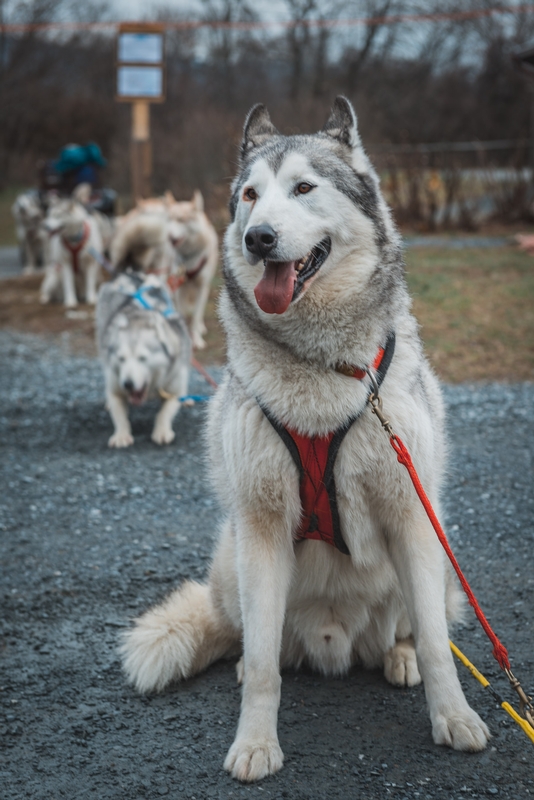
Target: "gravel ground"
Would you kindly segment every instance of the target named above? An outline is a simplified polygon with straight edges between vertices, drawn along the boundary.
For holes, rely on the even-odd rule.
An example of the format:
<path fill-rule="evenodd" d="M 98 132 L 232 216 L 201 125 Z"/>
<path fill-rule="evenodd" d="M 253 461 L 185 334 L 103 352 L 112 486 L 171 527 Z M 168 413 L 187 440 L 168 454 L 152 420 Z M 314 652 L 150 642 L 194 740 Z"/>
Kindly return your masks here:
<path fill-rule="evenodd" d="M 462 667 L 460 675 L 470 701 L 492 728 L 493 738 L 486 752 L 470 756 L 433 745 L 422 687 L 400 691 L 387 684 L 380 673 L 354 669 L 346 679 L 324 679 L 306 670 L 284 673 L 279 730 L 286 761 L 283 772 L 254 786 L 240 786 L 222 771 L 222 761 L 235 733 L 240 695 L 232 662 L 220 662 L 195 679 L 154 697 L 139 697 L 124 682 L 116 652 L 118 636 L 129 620 L 186 578 L 205 576 L 219 513 L 206 482 L 202 453 L 203 407 L 184 409 L 175 424 L 177 435 L 173 445 L 162 450 L 149 441 L 154 405 L 133 412 L 135 448 L 117 452 L 105 447 L 112 426 L 103 406 L 103 383 L 97 361 L 68 355 L 46 340 L 2 332 L 0 336 L 0 422 L 4 495 L 0 507 L 3 619 L 0 737 L 3 747 L 0 782 L 2 800 L 76 798 L 147 800 L 167 795 L 173 798 L 254 798 L 271 799 L 390 798 L 422 800 L 495 796 L 520 800 L 534 793 L 531 743 Z M 452 445 L 451 472 L 446 495 L 448 528 L 460 561 L 491 621 L 509 648 L 516 673 L 534 689 L 534 658 L 532 634 L 533 454 L 534 385 L 462 386 L 446 387 Z M 468 624 L 455 633 L 455 640 L 505 695 L 508 691 L 483 635 L 470 615 Z M 191 389 L 205 392 L 203 382 L 195 376 Z"/>

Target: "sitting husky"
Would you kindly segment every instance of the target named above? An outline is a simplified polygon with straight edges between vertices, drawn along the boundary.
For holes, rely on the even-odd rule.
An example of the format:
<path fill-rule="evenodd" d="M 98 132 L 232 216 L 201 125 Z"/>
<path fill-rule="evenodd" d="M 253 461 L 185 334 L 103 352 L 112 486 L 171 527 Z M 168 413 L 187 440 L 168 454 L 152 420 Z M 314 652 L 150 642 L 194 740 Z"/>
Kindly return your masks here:
<path fill-rule="evenodd" d="M 193 346 L 199 349 L 205 348 L 206 327 L 204 320 L 205 310 L 218 259 L 218 240 L 216 232 L 205 213 L 203 197 L 197 190 L 191 201 L 178 202 L 169 191 L 163 198 L 152 198 L 139 201 L 137 206 L 123 218 L 112 245 L 112 263 L 116 269 L 129 264 L 143 271 L 167 276 L 170 288 L 175 292 L 175 298 L 178 309 L 190 322 L 190 330 Z"/>
<path fill-rule="evenodd" d="M 176 438 L 171 425 L 180 407 L 180 398 L 187 393 L 191 348 L 189 337 L 185 325 L 175 309 L 164 283 L 155 275 L 145 277 L 131 272 L 121 274 L 112 282 L 104 284 L 100 289 L 96 313 L 96 329 L 98 350 L 104 366 L 107 404 L 115 429 L 108 443 L 110 447 L 125 448 L 134 442 L 128 417 L 127 404 L 140 405 L 152 395 L 159 395 L 164 401 L 154 423 L 152 439 L 156 444 L 169 444 Z"/>
<path fill-rule="evenodd" d="M 263 106 L 254 106 L 245 124 L 239 173 L 234 182 L 230 206 L 232 219 L 226 235 L 221 313 L 228 339 L 228 372 L 209 408 L 208 438 L 213 479 L 226 514 L 207 583 L 186 582 L 163 603 L 140 618 L 123 643 L 125 673 L 140 692 L 159 691 L 174 680 L 187 678 L 243 646 L 243 697 L 237 735 L 224 764 L 235 778 L 252 781 L 280 770 L 284 758 L 276 736 L 281 684 L 280 667 L 308 664 L 326 675 L 340 675 L 356 664 L 383 668 L 386 679 L 397 686 L 413 686 L 423 679 L 435 743 L 466 751 L 483 750 L 489 730 L 465 699 L 449 647 L 448 624 L 459 617 L 459 589 L 445 563 L 444 553 L 404 468 L 399 463 L 368 403 L 372 385 L 366 367 L 380 386 L 385 412 L 413 455 L 421 480 L 437 513 L 446 455 L 443 405 L 439 385 L 424 356 L 405 281 L 401 240 L 380 192 L 378 179 L 359 140 L 354 112 L 348 100 L 338 96 L 324 130 L 314 135 L 283 136 L 276 130 Z"/>
<path fill-rule="evenodd" d="M 99 222 L 75 197 L 65 199 L 56 197 L 51 200 L 49 211 L 43 223 L 49 234 L 50 238 L 48 261 L 43 282 L 41 286 L 40 301 L 45 304 L 53 300 L 62 300 L 67 309 L 78 306 L 78 300 L 83 298 L 86 303 L 95 305 L 97 297 L 97 290 L 101 275 L 101 263 L 104 247 Z"/>
<path fill-rule="evenodd" d="M 19 246 L 21 262 L 24 274 L 32 274 L 36 272 L 38 267 L 43 267 L 47 260 L 46 256 L 49 236 L 43 225 L 46 212 L 46 203 L 41 195 L 35 190 L 29 190 L 19 195 L 12 207 L 12 213 L 15 220 L 17 238 Z"/>

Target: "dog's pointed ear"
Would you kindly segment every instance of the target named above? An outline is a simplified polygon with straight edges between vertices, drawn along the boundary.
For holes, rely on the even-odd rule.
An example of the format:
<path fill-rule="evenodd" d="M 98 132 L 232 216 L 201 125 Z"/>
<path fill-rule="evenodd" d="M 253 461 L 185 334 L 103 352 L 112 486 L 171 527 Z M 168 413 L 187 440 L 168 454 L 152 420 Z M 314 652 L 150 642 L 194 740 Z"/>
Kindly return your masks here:
<path fill-rule="evenodd" d="M 379 181 L 371 162 L 365 152 L 358 131 L 356 114 L 350 101 L 345 96 L 337 96 L 332 107 L 328 120 L 323 128 L 322 133 L 343 145 L 347 150 L 347 160 L 357 172 L 366 173 L 372 176 L 374 180 Z"/>
<path fill-rule="evenodd" d="M 347 146 L 353 148 L 361 145 L 361 141 L 357 129 L 357 118 L 353 106 L 346 97 L 340 95 L 335 98 L 329 117 L 322 130 L 329 136 Z"/>
<path fill-rule="evenodd" d="M 164 205 L 169 206 L 176 202 L 172 191 L 168 190 L 167 190 L 164 195 Z"/>
<path fill-rule="evenodd" d="M 199 190 L 195 190 L 192 200 L 192 205 L 195 210 L 201 214 L 204 210 L 204 199 L 202 194 Z"/>
<path fill-rule="evenodd" d="M 241 147 L 241 155 L 243 159 L 255 148 L 263 144 L 271 137 L 279 133 L 271 121 L 268 111 L 263 104 L 256 104 L 250 111 L 245 122 Z"/>

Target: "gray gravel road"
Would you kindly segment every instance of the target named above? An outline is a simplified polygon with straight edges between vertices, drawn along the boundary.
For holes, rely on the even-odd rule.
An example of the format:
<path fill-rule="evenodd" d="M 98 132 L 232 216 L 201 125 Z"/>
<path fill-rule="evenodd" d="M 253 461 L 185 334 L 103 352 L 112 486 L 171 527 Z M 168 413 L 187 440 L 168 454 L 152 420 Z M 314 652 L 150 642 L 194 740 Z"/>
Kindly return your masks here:
<path fill-rule="evenodd" d="M 308 671 L 284 673 L 279 729 L 287 762 L 282 772 L 256 786 L 240 786 L 220 768 L 236 727 L 240 695 L 232 662 L 219 663 L 200 676 L 157 697 L 139 697 L 124 683 L 116 653 L 117 638 L 129 620 L 184 579 L 205 576 L 219 513 L 205 479 L 202 452 L 203 407 L 184 410 L 176 423 L 177 437 L 172 446 L 161 450 L 149 441 L 153 406 L 134 411 L 135 448 L 117 453 L 105 447 L 112 427 L 102 401 L 102 379 L 96 361 L 66 355 L 43 339 L 0 333 L 0 425 L 3 498 L 0 507 L 3 625 L 0 737 L 2 752 L 0 794 L 3 800 L 78 798 L 149 800 L 163 796 L 201 800 L 205 798 L 320 799 L 341 798 L 426 800 L 493 796 L 521 800 L 534 793 L 531 743 L 466 672 L 460 672 L 468 697 L 493 730 L 493 741 L 482 755 L 459 754 L 433 745 L 422 687 L 396 691 L 378 673 L 355 669 L 343 680 L 324 679 Z M 452 443 L 451 471 L 446 497 L 448 527 L 461 563 L 493 625 L 508 646 L 517 673 L 534 688 L 532 606 L 534 385 L 446 388 Z M 503 693 L 508 692 L 483 635 L 470 615 L 468 624 L 456 633 L 455 640 Z M 205 391 L 196 377 L 192 389 Z"/>

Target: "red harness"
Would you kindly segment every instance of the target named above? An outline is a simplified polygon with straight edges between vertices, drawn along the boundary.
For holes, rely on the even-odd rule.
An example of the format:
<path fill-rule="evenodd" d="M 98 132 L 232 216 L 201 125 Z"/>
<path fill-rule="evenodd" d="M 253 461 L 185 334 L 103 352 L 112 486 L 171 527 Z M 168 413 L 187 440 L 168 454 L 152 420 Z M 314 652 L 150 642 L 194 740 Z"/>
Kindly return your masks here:
<path fill-rule="evenodd" d="M 323 436 L 308 437 L 282 425 L 265 407 L 261 406 L 262 410 L 288 449 L 297 467 L 300 477 L 300 497 L 302 508 L 302 517 L 296 536 L 297 540 L 308 539 L 324 541 L 346 554 L 350 554 L 342 535 L 338 508 L 334 475 L 334 467 L 336 458 L 343 439 L 352 425 L 363 413 L 363 409 L 349 419 L 338 429 Z M 378 385 L 382 383 L 393 356 L 395 345 L 395 334 L 390 334 L 384 348 L 380 349 L 372 365 L 375 372 Z M 361 380 L 366 376 L 366 370 L 344 365 L 337 370 L 348 376 Z"/>
<path fill-rule="evenodd" d="M 181 275 L 177 276 L 172 275 L 168 277 L 167 282 L 170 289 L 174 292 L 184 284 L 197 276 L 203 268 L 207 262 L 207 256 L 204 256 L 194 268 L 193 270 L 186 272 Z"/>
<path fill-rule="evenodd" d="M 77 274 L 79 270 L 79 262 L 78 257 L 90 234 L 90 229 L 88 224 L 84 221 L 83 226 L 82 235 L 79 241 L 75 243 L 70 242 L 62 236 L 61 238 L 63 246 L 70 252 L 72 259 L 73 272 Z"/>

